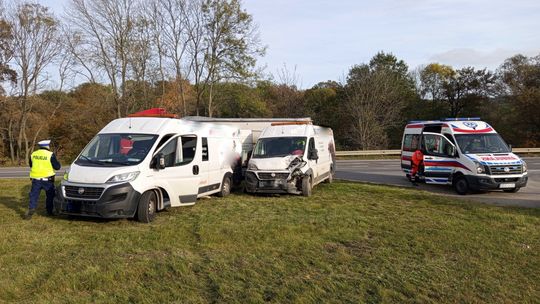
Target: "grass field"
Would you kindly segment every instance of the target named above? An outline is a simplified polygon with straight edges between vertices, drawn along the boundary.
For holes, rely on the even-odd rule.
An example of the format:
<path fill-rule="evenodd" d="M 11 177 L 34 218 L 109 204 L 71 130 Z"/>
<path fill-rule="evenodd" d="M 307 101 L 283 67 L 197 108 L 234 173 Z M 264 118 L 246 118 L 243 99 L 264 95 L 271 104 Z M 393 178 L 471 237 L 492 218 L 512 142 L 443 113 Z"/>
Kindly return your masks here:
<path fill-rule="evenodd" d="M 295 196 L 259 197 L 238 194 L 223 198 L 200 199 L 194 207 L 175 208 L 159 214 L 154 223 L 143 224 L 130 220 L 108 221 L 61 217 L 45 217 L 42 198 L 38 214 L 30 221 L 22 221 L 21 214 L 25 211 L 29 181 L 25 180 L 0 180 L 0 302 L 43 303 L 104 303 L 119 302 L 150 303 L 265 302 L 284 303 L 291 302 L 314 303 L 330 302 L 405 303 L 476 303 L 538 303 L 540 296 L 540 210 L 504 208 L 457 201 L 415 190 L 343 182 L 317 186 L 311 199 Z"/>

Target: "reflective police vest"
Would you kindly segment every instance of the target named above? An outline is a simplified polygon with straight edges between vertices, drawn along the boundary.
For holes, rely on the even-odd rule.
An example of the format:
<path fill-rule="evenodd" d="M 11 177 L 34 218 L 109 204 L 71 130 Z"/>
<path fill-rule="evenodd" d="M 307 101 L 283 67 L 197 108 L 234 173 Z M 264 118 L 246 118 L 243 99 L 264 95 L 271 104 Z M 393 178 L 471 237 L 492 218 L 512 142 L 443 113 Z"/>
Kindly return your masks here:
<path fill-rule="evenodd" d="M 44 178 L 54 176 L 55 172 L 53 168 L 51 163 L 51 159 L 53 154 L 52 152 L 44 149 L 40 149 L 32 153 L 31 157 L 32 165 L 30 173 L 30 178 Z"/>

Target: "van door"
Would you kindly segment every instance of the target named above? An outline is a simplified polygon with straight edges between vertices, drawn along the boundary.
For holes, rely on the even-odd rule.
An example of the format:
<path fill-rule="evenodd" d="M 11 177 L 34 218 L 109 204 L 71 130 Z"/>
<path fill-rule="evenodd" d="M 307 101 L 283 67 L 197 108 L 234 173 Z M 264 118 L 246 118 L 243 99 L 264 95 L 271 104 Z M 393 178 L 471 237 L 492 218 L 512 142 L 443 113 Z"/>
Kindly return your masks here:
<path fill-rule="evenodd" d="M 200 179 L 200 170 L 199 166 L 200 162 L 195 159 L 197 152 L 197 136 L 193 135 L 174 136 L 167 142 L 163 146 L 157 153 L 162 153 L 165 160 L 165 168 L 160 170 L 155 171 L 153 178 L 157 186 L 165 188 L 171 200 L 171 206 L 175 206 L 195 203 L 197 197 Z"/>
<path fill-rule="evenodd" d="M 201 143 L 202 151 L 200 167 L 200 181 L 199 185 L 198 194 L 201 194 L 218 189 L 219 187 L 219 181 L 216 185 L 216 176 L 219 172 L 215 171 L 219 169 L 216 163 L 217 155 L 215 155 L 216 152 L 213 144 L 214 138 L 201 137 Z"/>
<path fill-rule="evenodd" d="M 445 184 L 450 183 L 452 174 L 460 167 L 464 167 L 456 158 L 456 147 L 443 135 L 436 133 L 430 133 L 424 132 L 422 135 L 422 148 L 424 155 L 424 174 L 426 183 L 439 184 Z"/>
<path fill-rule="evenodd" d="M 309 168 L 312 170 L 312 184 L 316 184 L 318 181 L 319 176 L 318 159 L 310 159 L 310 156 L 314 150 L 315 152 L 316 150 L 315 140 L 312 136 L 309 140 L 308 144 L 307 155 Z"/>

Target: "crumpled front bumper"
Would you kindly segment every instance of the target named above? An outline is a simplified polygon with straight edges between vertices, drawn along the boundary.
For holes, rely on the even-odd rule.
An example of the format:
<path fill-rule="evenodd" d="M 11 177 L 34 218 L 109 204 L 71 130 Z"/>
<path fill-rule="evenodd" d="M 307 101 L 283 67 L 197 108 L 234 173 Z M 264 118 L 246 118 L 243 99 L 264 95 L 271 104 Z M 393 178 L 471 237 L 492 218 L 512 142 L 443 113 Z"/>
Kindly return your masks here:
<path fill-rule="evenodd" d="M 297 189 L 296 180 L 290 176 L 286 179 L 282 178 L 268 179 L 258 179 L 257 174 L 252 171 L 246 171 L 245 176 L 245 188 L 247 192 L 252 193 L 266 193 L 270 194 L 275 193 L 279 194 L 282 193 L 298 194 L 301 192 Z"/>

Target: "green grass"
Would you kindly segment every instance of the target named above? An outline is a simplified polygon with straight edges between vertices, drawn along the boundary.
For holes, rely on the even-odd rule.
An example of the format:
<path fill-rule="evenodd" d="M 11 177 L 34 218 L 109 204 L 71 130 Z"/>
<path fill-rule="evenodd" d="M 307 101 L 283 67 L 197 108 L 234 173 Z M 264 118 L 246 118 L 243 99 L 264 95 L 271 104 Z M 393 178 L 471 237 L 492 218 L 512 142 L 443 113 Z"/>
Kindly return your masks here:
<path fill-rule="evenodd" d="M 415 190 L 342 182 L 317 186 L 311 198 L 295 196 L 259 197 L 235 194 L 225 198 L 200 199 L 194 207 L 176 208 L 160 213 L 153 224 L 143 224 L 130 220 L 97 220 L 61 217 L 51 218 L 44 216 L 43 197 L 37 215 L 30 221 L 23 221 L 20 216 L 26 208 L 29 181 L 0 179 L 0 302 L 43 303 L 102 303 L 121 302 L 154 303 L 259 302 L 288 303 L 357 302 L 378 303 L 476 303 L 538 303 L 540 296 L 540 210 L 506 208 L 456 201 Z"/>

